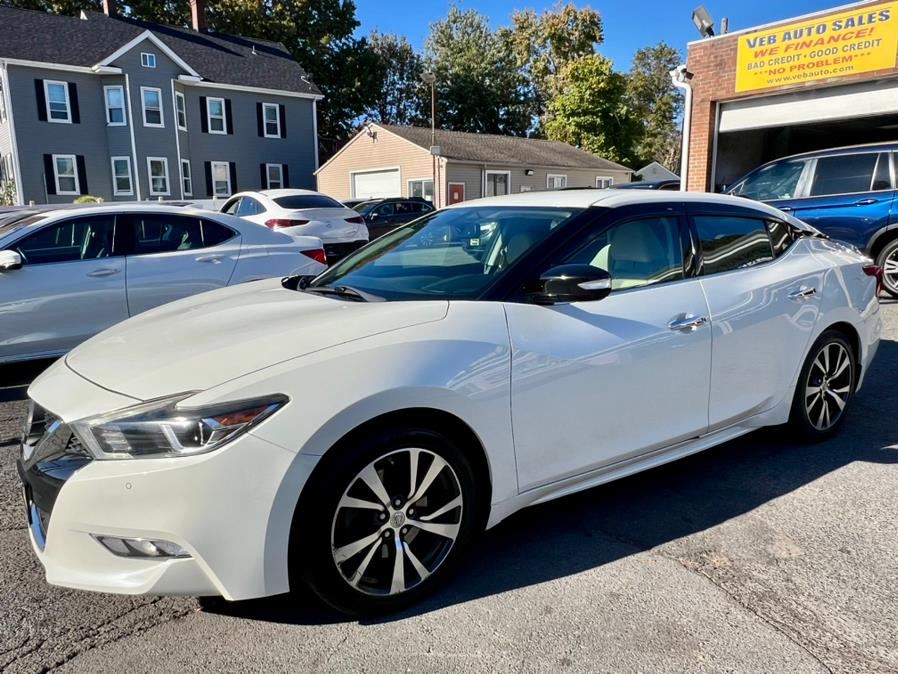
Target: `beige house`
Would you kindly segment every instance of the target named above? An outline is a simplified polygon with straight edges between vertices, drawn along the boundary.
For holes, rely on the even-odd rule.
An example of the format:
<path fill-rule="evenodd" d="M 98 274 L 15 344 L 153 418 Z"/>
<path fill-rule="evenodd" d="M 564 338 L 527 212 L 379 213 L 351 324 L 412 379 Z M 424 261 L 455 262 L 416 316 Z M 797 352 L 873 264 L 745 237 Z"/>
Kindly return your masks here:
<path fill-rule="evenodd" d="M 439 206 L 492 195 L 572 187 L 606 187 L 631 180 L 632 170 L 564 143 L 539 139 L 437 130 L 434 145 L 429 128 L 369 124 L 316 171 L 318 190 L 340 200 L 391 197 L 419 196 L 433 201 Z"/>

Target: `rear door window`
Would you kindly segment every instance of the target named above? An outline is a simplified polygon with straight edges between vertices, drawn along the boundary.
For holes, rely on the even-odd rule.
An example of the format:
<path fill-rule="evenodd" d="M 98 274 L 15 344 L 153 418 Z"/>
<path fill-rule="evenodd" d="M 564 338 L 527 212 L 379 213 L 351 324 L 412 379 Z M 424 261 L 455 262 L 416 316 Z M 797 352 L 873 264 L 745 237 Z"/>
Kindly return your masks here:
<path fill-rule="evenodd" d="M 194 217 L 164 214 L 127 215 L 127 221 L 132 233 L 134 244 L 134 253 L 139 255 L 200 249 L 219 244 L 234 236 L 234 232 L 224 226 Z"/>
<path fill-rule="evenodd" d="M 764 220 L 747 217 L 719 216 L 697 216 L 693 218 L 701 244 L 703 261 L 702 273 L 706 275 L 747 268 L 770 261 L 774 258 L 770 237 Z"/>
<path fill-rule="evenodd" d="M 115 254 L 114 246 L 116 218 L 113 214 L 99 216 L 75 218 L 49 225 L 30 235 L 13 245 L 11 249 L 17 251 L 22 258 L 24 264 L 36 264 L 66 262 L 107 258 Z"/>
<path fill-rule="evenodd" d="M 818 158 L 809 192 L 810 196 L 821 196 L 854 193 L 871 191 L 878 158 L 878 153 L 861 153 Z"/>

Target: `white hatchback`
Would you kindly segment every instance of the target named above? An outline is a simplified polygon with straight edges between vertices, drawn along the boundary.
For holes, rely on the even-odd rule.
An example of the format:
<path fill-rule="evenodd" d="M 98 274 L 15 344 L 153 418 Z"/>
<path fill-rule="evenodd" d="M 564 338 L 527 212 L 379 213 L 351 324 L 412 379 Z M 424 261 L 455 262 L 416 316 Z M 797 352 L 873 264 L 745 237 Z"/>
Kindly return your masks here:
<path fill-rule="evenodd" d="M 363 216 L 326 195 L 310 190 L 284 188 L 235 194 L 225 202 L 220 211 L 262 224 L 273 230 L 294 235 L 309 235 L 319 237 L 324 244 L 329 261 L 334 262 L 368 242 L 369 236 Z"/>
<path fill-rule="evenodd" d="M 296 274 L 316 275 L 326 268 L 322 243 L 315 237 L 294 238 L 227 215 L 181 207 L 146 204 L 118 205 L 53 210 L 0 222 L 0 363 L 61 355 L 84 340 L 118 322 L 159 305 L 202 292 L 252 280 Z"/>
<path fill-rule="evenodd" d="M 280 593 L 304 583 L 340 610 L 357 613 L 395 610 L 416 600 L 447 576 L 476 535 L 520 509 L 698 452 L 761 427 L 787 422 L 806 439 L 823 439 L 838 429 L 876 353 L 882 328 L 877 293 L 882 272 L 870 260 L 770 206 L 718 195 L 627 190 L 587 190 L 520 194 L 468 202 L 435 212 L 383 236 L 310 282 L 297 279 L 262 281 L 161 307 L 100 334 L 51 367 L 31 385 L 32 413 L 18 464 L 26 494 L 32 542 L 50 583 L 105 592 L 216 595 L 235 600 Z"/>

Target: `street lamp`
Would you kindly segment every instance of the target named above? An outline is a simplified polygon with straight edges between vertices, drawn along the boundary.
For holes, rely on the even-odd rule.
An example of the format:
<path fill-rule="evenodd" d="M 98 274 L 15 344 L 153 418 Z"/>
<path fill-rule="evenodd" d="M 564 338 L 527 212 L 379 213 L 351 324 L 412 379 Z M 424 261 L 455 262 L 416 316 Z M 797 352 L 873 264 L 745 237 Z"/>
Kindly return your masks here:
<path fill-rule="evenodd" d="M 434 72 L 430 71 L 426 71 L 421 74 L 421 80 L 426 84 L 430 84 L 431 94 L 431 145 L 430 150 L 432 157 L 432 180 L 434 193 L 433 196 L 435 206 L 439 207 L 439 202 L 437 186 L 438 182 L 437 175 L 437 159 L 435 135 L 435 88 L 436 76 Z"/>

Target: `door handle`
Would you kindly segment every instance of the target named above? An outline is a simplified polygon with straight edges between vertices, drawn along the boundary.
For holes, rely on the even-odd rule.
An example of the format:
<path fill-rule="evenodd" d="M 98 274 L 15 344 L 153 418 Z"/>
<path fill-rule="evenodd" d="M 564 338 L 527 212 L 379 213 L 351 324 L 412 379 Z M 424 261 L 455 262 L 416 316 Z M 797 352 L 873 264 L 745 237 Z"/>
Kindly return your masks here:
<path fill-rule="evenodd" d="M 112 268 L 106 267 L 104 268 L 100 268 L 87 273 L 87 276 L 94 277 L 105 277 L 113 275 L 119 273 L 120 269 L 118 268 Z"/>
<path fill-rule="evenodd" d="M 703 316 L 694 316 L 688 315 L 681 319 L 675 319 L 669 323 L 669 329 L 675 331 L 692 332 L 703 326 L 707 323 L 707 318 Z"/>
<path fill-rule="evenodd" d="M 793 300 L 798 301 L 802 301 L 810 298 L 816 295 L 816 288 L 803 286 L 795 291 L 789 293 L 788 297 Z"/>
<path fill-rule="evenodd" d="M 206 255 L 195 258 L 199 262 L 211 263 L 215 264 L 220 263 L 224 255 L 216 254 L 214 255 Z"/>
<path fill-rule="evenodd" d="M 864 199 L 857 201 L 853 204 L 859 206 L 864 205 L 868 205 L 873 204 L 878 202 L 878 199 L 872 198 L 867 198 L 869 199 Z"/>
<path fill-rule="evenodd" d="M 790 212 L 794 210 L 792 209 L 794 208 L 785 206 L 786 207 L 779 207 L 779 211 L 780 210 L 784 212 Z"/>

